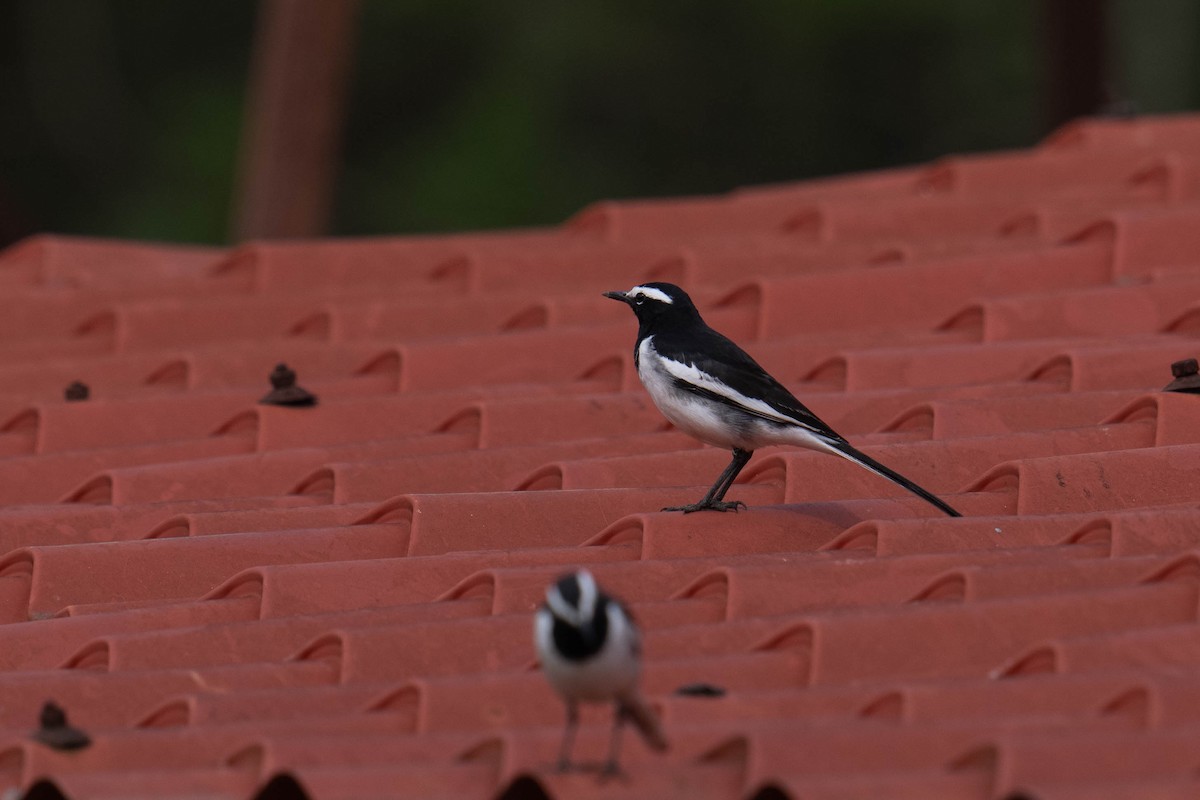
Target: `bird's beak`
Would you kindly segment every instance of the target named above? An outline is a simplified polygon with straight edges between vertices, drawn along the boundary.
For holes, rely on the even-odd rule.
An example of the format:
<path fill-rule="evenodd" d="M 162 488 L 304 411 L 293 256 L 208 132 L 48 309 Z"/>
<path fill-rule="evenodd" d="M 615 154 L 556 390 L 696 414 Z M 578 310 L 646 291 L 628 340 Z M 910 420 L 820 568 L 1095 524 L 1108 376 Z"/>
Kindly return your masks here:
<path fill-rule="evenodd" d="M 604 292 L 603 295 L 608 298 L 626 303 L 630 302 L 626 293 L 619 291 L 612 291 L 608 292 Z"/>

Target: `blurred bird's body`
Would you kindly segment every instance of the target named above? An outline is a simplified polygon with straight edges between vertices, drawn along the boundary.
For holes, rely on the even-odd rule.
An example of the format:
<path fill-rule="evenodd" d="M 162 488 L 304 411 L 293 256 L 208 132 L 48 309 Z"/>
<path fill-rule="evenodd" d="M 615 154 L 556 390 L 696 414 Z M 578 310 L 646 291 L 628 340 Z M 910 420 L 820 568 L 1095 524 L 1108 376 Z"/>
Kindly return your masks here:
<path fill-rule="evenodd" d="M 606 621 L 602 640 L 586 644 L 571 627 L 556 622 L 552 614 L 539 615 L 537 637 L 540 642 L 554 640 L 554 646 L 544 648 L 542 668 L 552 686 L 564 696 L 587 702 L 605 702 L 627 696 L 636 690 L 640 674 L 640 666 L 637 633 L 631 628 L 628 616 L 611 602 L 602 612 Z"/>
<path fill-rule="evenodd" d="M 543 672 L 551 685 L 562 696 L 567 708 L 567 722 L 558 763 L 560 771 L 570 768 L 579 703 L 612 703 L 614 707 L 614 724 L 609 756 L 604 768 L 605 773 L 617 773 L 620 728 L 625 719 L 632 721 L 652 748 L 662 750 L 667 748 L 657 717 L 640 696 L 640 637 L 631 615 L 618 601 L 602 592 L 586 569 L 561 578 L 546 591 L 546 602 L 535 614 L 534 639 Z"/>

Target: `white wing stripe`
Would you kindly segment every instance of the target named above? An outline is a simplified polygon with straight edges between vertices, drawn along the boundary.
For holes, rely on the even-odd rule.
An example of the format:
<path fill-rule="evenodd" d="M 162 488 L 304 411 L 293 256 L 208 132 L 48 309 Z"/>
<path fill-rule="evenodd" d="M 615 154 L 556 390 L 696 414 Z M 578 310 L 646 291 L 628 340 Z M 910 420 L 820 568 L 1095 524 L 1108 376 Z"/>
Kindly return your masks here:
<path fill-rule="evenodd" d="M 714 377 L 693 366 L 676 361 L 657 354 L 663 368 L 672 377 L 725 398 L 734 404 L 742 407 L 748 411 L 788 425 L 797 425 L 816 431 L 812 426 L 780 412 L 761 400 L 748 397 Z"/>

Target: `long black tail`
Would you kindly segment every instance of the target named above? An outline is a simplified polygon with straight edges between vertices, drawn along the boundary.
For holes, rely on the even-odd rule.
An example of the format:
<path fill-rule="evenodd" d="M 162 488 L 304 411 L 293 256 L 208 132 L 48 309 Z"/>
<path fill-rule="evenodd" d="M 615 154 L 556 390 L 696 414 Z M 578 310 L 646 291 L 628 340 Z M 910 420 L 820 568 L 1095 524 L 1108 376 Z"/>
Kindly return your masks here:
<path fill-rule="evenodd" d="M 891 481 L 935 506 L 947 514 L 954 517 L 962 517 L 959 512 L 938 497 L 896 472 L 863 453 L 844 441 L 827 441 L 831 448 L 844 457 Z"/>
<path fill-rule="evenodd" d="M 622 710 L 638 729 L 649 746 L 656 751 L 665 751 L 669 749 L 669 745 L 662 728 L 661 722 L 653 709 L 639 696 L 635 695 L 620 701 Z"/>

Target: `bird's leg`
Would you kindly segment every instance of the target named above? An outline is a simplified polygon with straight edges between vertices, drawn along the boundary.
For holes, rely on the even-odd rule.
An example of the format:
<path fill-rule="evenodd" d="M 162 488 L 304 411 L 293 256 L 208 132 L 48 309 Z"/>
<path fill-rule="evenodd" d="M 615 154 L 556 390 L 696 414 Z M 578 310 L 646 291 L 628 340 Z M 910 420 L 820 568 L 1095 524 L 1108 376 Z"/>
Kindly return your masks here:
<path fill-rule="evenodd" d="M 749 461 L 754 452 L 735 448 L 733 452 L 733 458 L 730 464 L 722 474 L 723 481 L 718 479 L 719 488 L 716 493 L 711 500 L 717 502 L 722 501 L 726 493 L 732 485 L 736 478 Z M 745 506 L 741 503 L 735 501 L 735 505 Z"/>
<path fill-rule="evenodd" d="M 602 778 L 617 777 L 622 774 L 618 761 L 622 726 L 626 716 L 626 710 L 624 705 L 619 699 L 614 705 L 614 718 L 608 759 L 600 773 Z"/>
<path fill-rule="evenodd" d="M 575 734 L 578 723 L 578 709 L 575 701 L 571 700 L 566 702 L 567 717 L 557 765 L 557 772 L 567 772 L 572 768 L 571 759 Z"/>
<path fill-rule="evenodd" d="M 741 501 L 723 501 L 724 496 L 738 475 L 751 458 L 753 451 L 749 451 L 738 448 L 734 448 L 731 462 L 720 475 L 705 497 L 700 502 L 678 507 L 666 507 L 662 511 L 680 511 L 687 513 L 704 510 L 728 511 L 746 507 Z"/>

